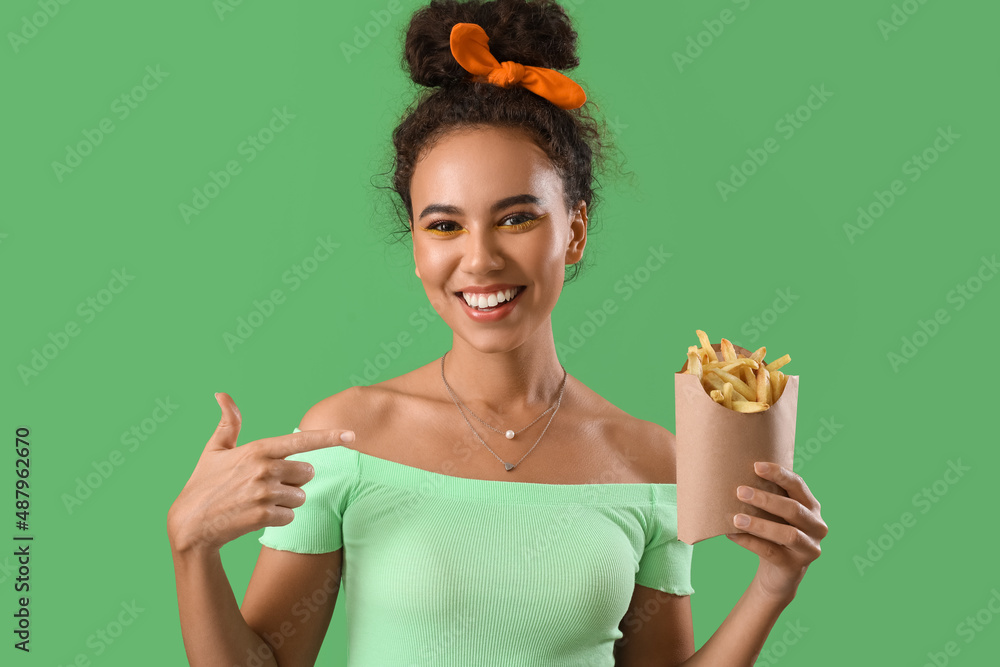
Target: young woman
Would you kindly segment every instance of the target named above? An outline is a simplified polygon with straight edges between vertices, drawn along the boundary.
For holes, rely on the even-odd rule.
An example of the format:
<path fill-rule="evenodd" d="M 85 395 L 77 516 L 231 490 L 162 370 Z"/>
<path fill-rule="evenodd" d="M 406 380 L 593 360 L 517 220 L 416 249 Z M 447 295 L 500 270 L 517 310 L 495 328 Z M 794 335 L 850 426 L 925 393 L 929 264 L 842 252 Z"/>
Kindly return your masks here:
<path fill-rule="evenodd" d="M 436 311 L 452 330 L 451 348 L 441 357 L 396 378 L 339 392 L 310 408 L 293 433 L 236 446 L 241 416 L 228 394 L 218 394 L 223 417 L 168 516 L 184 642 L 191 665 L 314 665 L 342 584 L 346 593 L 351 665 L 362 667 L 409 665 L 599 666 L 751 665 L 783 608 L 791 601 L 827 530 L 815 499 L 801 477 L 772 464 L 757 473 L 787 490 L 788 498 L 758 490 L 747 502 L 788 520 L 788 526 L 756 518 L 731 539 L 761 557 L 756 575 L 732 612 L 701 650 L 695 651 L 689 595 L 692 547 L 677 540 L 674 437 L 657 424 L 631 417 L 566 372 L 557 357 L 550 317 L 567 278 L 581 263 L 587 238 L 594 166 L 602 150 L 600 128 L 586 112 L 583 88 L 555 70 L 577 67 L 576 35 L 565 12 L 553 1 L 498 0 L 484 3 L 435 0 L 412 16 L 406 39 L 406 60 L 413 80 L 430 87 L 396 128 L 394 181 L 413 246 L 415 271 Z M 237 605 L 219 558 L 221 545 L 263 526 L 262 549 L 241 607 Z"/>

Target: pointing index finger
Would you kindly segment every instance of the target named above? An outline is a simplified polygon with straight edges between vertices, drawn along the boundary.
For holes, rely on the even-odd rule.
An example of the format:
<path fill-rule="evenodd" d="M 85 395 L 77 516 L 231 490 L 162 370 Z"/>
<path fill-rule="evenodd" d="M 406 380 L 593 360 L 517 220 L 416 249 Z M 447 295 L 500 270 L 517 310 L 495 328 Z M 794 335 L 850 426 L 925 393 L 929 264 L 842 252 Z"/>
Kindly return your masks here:
<path fill-rule="evenodd" d="M 259 442 L 267 454 L 275 458 L 284 458 L 293 454 L 301 453 L 327 447 L 341 445 L 354 440 L 354 431 L 343 429 L 327 429 L 325 430 L 308 430 L 260 440 Z M 344 438 L 347 434 L 351 434 L 349 438 Z"/>

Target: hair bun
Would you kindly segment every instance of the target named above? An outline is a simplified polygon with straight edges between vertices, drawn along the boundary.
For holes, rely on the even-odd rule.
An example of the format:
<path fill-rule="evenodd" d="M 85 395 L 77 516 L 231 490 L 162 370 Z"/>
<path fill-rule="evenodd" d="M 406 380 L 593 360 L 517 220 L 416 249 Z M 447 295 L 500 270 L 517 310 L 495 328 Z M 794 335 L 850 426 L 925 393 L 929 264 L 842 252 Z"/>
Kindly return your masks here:
<path fill-rule="evenodd" d="M 522 64 L 569 71 L 579 65 L 576 49 L 577 35 L 565 10 L 555 0 L 496 0 L 485 2 L 478 0 L 431 0 L 430 4 L 414 12 L 406 33 L 404 52 L 404 65 L 414 83 L 426 86 L 441 86 L 465 80 L 471 75 L 457 63 L 451 51 L 450 38 L 452 27 L 458 23 L 475 23 L 481 26 L 489 38 L 490 51 L 499 62 L 512 61 Z"/>

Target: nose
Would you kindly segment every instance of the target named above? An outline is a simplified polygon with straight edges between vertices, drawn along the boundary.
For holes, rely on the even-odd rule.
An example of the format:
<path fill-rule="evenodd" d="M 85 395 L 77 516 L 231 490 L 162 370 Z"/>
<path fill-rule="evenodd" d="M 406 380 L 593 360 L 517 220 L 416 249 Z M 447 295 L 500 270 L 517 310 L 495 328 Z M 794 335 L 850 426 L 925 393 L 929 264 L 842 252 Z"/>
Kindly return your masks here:
<path fill-rule="evenodd" d="M 505 262 L 498 237 L 500 235 L 489 228 L 485 229 L 481 226 L 471 226 L 465 243 L 462 270 L 471 275 L 486 274 L 504 268 Z"/>

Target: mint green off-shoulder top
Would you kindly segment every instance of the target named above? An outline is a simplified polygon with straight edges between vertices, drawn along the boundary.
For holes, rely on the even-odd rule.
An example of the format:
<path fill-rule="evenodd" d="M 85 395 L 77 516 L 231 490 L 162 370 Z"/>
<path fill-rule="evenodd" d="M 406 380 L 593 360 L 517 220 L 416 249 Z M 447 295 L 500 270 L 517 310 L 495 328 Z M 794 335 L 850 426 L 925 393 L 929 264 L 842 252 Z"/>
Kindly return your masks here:
<path fill-rule="evenodd" d="M 372 456 L 343 445 L 286 456 L 313 464 L 316 475 L 302 486 L 307 499 L 287 526 L 266 526 L 258 542 L 273 549 L 312 554 L 343 550 L 342 595 L 347 612 L 349 667 L 471 667 L 594 667 L 614 665 L 613 643 L 623 635 L 618 626 L 626 613 L 636 584 L 676 595 L 693 594 L 690 578 L 693 547 L 677 539 L 676 485 L 644 483 L 556 484 L 470 479 L 433 472 Z"/>

